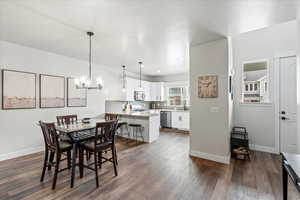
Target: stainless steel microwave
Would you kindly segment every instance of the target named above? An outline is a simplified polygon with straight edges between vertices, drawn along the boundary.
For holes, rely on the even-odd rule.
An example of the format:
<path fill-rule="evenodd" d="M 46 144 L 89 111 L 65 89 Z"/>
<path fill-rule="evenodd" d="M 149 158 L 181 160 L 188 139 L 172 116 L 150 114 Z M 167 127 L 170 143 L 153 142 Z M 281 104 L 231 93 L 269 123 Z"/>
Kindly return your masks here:
<path fill-rule="evenodd" d="M 144 101 L 145 99 L 145 92 L 143 91 L 134 91 L 134 100 L 137 101 Z"/>

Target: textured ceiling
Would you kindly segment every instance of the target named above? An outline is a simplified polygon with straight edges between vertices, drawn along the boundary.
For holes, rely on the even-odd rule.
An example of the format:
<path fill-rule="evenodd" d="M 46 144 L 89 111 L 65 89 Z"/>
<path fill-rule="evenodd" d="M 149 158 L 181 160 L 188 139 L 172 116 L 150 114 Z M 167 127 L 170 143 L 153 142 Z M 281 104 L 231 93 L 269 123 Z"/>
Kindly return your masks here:
<path fill-rule="evenodd" d="M 183 73 L 188 71 L 189 61 L 189 44 L 194 43 L 202 43 L 220 38 L 245 32 L 296 19 L 299 6 L 298 1 L 260 0 L 127 0 L 0 0 L 0 39 L 85 60 L 88 58 L 88 40 L 85 31 L 94 31 L 95 35 L 93 39 L 93 62 L 111 67 L 117 67 L 121 69 L 121 65 L 125 64 L 130 71 L 135 72 L 138 68 L 137 62 L 141 60 L 144 64 L 143 72 L 148 75 L 162 75 Z"/>

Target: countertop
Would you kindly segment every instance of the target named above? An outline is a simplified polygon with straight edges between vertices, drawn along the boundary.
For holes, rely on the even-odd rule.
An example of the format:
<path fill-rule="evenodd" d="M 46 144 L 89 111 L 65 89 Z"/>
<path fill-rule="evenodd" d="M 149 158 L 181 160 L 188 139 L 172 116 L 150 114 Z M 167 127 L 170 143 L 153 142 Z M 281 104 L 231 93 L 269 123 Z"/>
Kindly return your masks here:
<path fill-rule="evenodd" d="M 156 112 L 164 111 L 177 112 L 190 112 L 190 110 L 186 110 L 174 109 L 151 109 L 151 111 L 158 111 Z"/>
<path fill-rule="evenodd" d="M 123 111 L 119 112 L 105 112 L 108 114 L 114 114 L 122 116 L 126 116 L 139 117 L 145 117 L 158 116 L 160 115 L 160 111 L 158 110 L 152 110 L 148 111 L 135 111 L 127 112 Z"/>

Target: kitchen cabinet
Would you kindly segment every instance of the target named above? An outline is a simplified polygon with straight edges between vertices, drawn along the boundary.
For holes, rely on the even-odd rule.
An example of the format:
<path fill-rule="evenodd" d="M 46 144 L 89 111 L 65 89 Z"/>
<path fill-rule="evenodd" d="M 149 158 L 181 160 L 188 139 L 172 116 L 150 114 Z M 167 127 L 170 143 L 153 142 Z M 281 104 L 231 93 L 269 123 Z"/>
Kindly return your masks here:
<path fill-rule="evenodd" d="M 190 126 L 189 127 L 190 121 L 190 117 L 189 115 L 190 113 L 186 111 L 172 111 L 172 128 L 175 128 L 183 130 L 189 130 Z"/>
<path fill-rule="evenodd" d="M 142 88 L 145 94 L 145 101 L 151 101 L 151 82 L 146 81 L 142 81 Z"/>
<path fill-rule="evenodd" d="M 164 101 L 164 83 L 162 82 L 156 82 L 142 81 L 142 88 L 140 88 L 140 83 L 138 79 L 128 78 L 126 78 L 126 90 L 127 91 L 123 92 L 122 98 L 119 100 L 128 101 L 134 101 L 134 91 L 144 91 L 145 95 L 145 101 Z"/>
<path fill-rule="evenodd" d="M 151 87 L 150 91 L 151 101 L 164 101 L 164 83 L 162 82 L 151 82 Z"/>
<path fill-rule="evenodd" d="M 123 95 L 123 98 L 120 100 L 129 101 L 134 101 L 134 92 L 138 86 L 138 82 L 139 83 L 137 79 L 127 78 L 126 81 L 126 90 Z"/>

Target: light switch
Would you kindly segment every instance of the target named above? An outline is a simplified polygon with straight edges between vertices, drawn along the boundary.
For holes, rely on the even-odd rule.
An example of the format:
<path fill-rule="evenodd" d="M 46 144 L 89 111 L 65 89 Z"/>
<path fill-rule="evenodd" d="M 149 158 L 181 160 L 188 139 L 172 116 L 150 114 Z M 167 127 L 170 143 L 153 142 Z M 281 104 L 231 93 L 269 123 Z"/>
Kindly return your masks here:
<path fill-rule="evenodd" d="M 219 112 L 220 108 L 221 107 L 213 106 L 215 107 L 210 107 L 210 112 L 215 113 Z"/>

